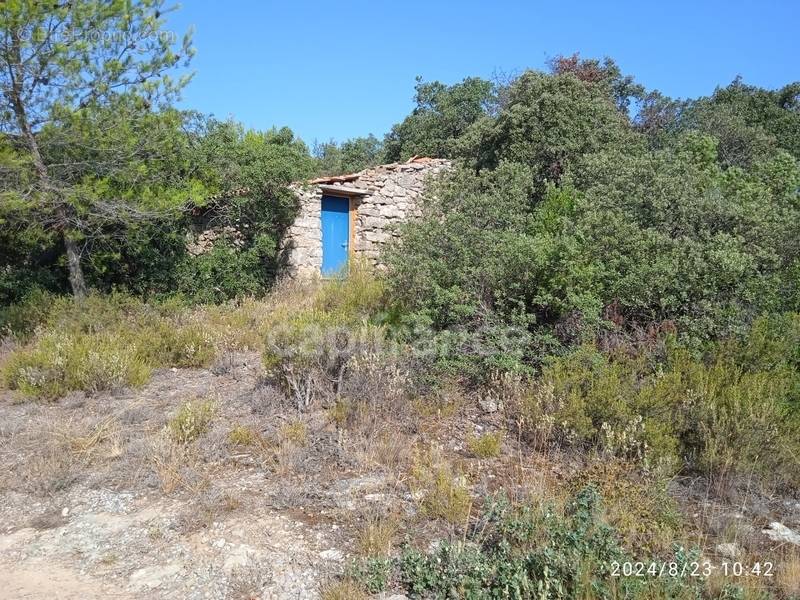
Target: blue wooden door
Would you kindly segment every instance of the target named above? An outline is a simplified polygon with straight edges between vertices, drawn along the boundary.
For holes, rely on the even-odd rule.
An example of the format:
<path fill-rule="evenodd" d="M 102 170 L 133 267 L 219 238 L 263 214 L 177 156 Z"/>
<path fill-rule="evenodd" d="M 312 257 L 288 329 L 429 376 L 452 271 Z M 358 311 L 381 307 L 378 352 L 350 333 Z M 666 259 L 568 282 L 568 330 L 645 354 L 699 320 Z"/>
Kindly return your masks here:
<path fill-rule="evenodd" d="M 322 267 L 321 271 L 323 276 L 332 276 L 346 273 L 348 254 L 349 232 L 349 199 L 324 195 L 321 200 L 322 250 Z"/>

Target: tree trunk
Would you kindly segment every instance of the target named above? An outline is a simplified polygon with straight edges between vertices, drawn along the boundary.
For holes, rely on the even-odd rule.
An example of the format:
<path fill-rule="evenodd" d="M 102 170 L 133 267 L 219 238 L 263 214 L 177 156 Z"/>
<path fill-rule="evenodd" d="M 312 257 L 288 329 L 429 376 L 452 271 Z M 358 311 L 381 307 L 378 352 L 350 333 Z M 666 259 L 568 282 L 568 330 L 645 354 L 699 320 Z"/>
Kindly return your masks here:
<path fill-rule="evenodd" d="M 12 28 L 11 32 L 12 46 L 12 54 L 9 61 L 9 72 L 11 83 L 11 99 L 18 127 L 29 149 L 38 180 L 43 204 L 52 201 L 56 221 L 55 226 L 62 236 L 67 257 L 69 280 L 73 295 L 77 300 L 85 297 L 87 291 L 81 263 L 81 252 L 74 238 L 74 231 L 69 222 L 69 207 L 65 205 L 51 179 L 41 154 L 36 137 L 32 131 L 22 93 L 22 83 L 24 76 L 20 51 L 20 41 L 19 32 Z"/>
<path fill-rule="evenodd" d="M 78 301 L 87 295 L 87 290 L 81 263 L 81 252 L 75 240 L 71 238 L 69 229 L 63 230 L 63 238 L 68 262 L 69 280 L 73 295 Z"/>

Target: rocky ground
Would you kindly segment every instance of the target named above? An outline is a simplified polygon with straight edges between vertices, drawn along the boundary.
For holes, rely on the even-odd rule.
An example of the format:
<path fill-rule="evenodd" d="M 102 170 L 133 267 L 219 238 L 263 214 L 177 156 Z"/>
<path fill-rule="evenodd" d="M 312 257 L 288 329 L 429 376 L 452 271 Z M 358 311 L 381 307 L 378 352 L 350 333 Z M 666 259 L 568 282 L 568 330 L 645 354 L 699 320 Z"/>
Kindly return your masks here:
<path fill-rule="evenodd" d="M 2 398 L 0 424 L 3 463 L 12 467 L 5 476 L 0 511 L 0 598 L 233 598 L 316 598 L 321 580 L 340 570 L 347 553 L 339 526 L 324 513 L 352 506 L 385 483 L 383 476 L 361 477 L 350 473 L 344 464 L 330 488 L 310 488 L 301 481 L 319 474 L 319 465 L 303 464 L 325 450 L 318 448 L 288 448 L 275 459 L 287 464 L 264 469 L 263 458 L 247 448 L 230 448 L 224 437 L 232 423 L 268 423 L 259 429 L 275 428 L 281 420 L 258 401 L 267 402 L 271 391 L 259 388 L 258 355 L 233 357 L 231 364 L 210 370 L 160 371 L 143 390 L 93 396 L 74 395 L 53 404 L 17 403 L 9 396 Z M 184 457 L 169 457 L 159 446 L 159 431 L 183 400 L 214 397 L 219 412 L 211 429 Z M 305 507 L 306 491 L 315 489 L 315 498 Z M 324 447 L 326 436 L 320 436 L 312 443 Z"/>
<path fill-rule="evenodd" d="M 359 532 L 373 514 L 395 514 L 407 519 L 405 536 L 425 545 L 449 533 L 446 526 L 413 518 L 418 507 L 401 469 L 393 468 L 407 460 L 416 441 L 435 443 L 464 463 L 475 497 L 500 486 L 530 492 L 566 481 L 570 460 L 524 452 L 508 438 L 502 457 L 485 461 L 468 458 L 463 441 L 472 433 L 501 426 L 499 407 L 475 401 L 425 415 L 407 429 L 391 423 L 359 433 L 337 426 L 329 406 L 298 413 L 276 389 L 265 382 L 257 353 L 228 355 L 209 369 L 162 370 L 143 389 L 93 394 L 74 394 L 53 403 L 21 401 L 8 393 L 0 397 L 0 459 L 6 468 L 0 477 L 0 598 L 317 598 L 325 581 L 339 574 L 357 550 Z M 740 534 L 753 547 L 775 548 L 800 542 L 791 538 L 800 523 L 800 505 L 786 499 L 716 498 L 695 481 L 676 481 L 672 487 L 688 519 L 709 532 L 704 544 L 710 555 L 737 554 Z M 216 410 L 207 431 L 189 444 L 177 444 L 169 439 L 168 423 L 186 401 L 212 400 Z M 232 431 L 255 431 L 256 439 L 237 441 Z M 732 546 L 720 546 L 738 526 Z M 769 524 L 779 520 L 786 531 Z"/>

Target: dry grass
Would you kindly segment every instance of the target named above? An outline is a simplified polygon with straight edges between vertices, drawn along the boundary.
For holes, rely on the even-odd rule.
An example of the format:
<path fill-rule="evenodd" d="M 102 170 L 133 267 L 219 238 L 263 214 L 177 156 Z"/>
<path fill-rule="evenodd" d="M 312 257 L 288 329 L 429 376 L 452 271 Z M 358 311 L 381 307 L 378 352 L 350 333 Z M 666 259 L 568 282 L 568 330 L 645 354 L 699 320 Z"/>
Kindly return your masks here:
<path fill-rule="evenodd" d="M 228 578 L 228 594 L 226 597 L 232 600 L 259 600 L 262 596 L 262 591 L 272 580 L 270 565 L 261 564 L 256 562 L 243 567 L 240 567 L 233 570 Z"/>
<path fill-rule="evenodd" d="M 501 451 L 504 435 L 501 430 L 496 432 L 491 432 L 478 436 L 468 436 L 466 442 L 467 447 L 474 456 L 484 459 L 498 457 Z"/>
<path fill-rule="evenodd" d="M 301 419 L 295 419 L 282 426 L 279 433 L 280 441 L 283 443 L 287 443 L 296 446 L 303 447 L 308 444 L 308 430 L 306 425 Z"/>
<path fill-rule="evenodd" d="M 273 449 L 272 462 L 276 471 L 280 475 L 286 475 L 298 471 L 304 459 L 307 457 L 308 453 L 304 446 L 299 446 L 289 441 L 282 441 Z"/>
<path fill-rule="evenodd" d="M 353 580 L 346 577 L 345 579 L 332 581 L 323 584 L 320 593 L 322 600 L 367 600 L 369 596 L 362 586 Z"/>
<path fill-rule="evenodd" d="M 365 523 L 356 535 L 356 546 L 359 554 L 366 557 L 373 556 L 389 557 L 391 554 L 400 525 L 398 518 L 393 515 L 372 514 L 367 516 Z"/>
<path fill-rule="evenodd" d="M 71 450 L 80 456 L 85 457 L 100 453 L 106 458 L 115 458 L 123 454 L 122 446 L 120 424 L 114 416 L 109 416 L 102 419 L 85 434 L 68 436 L 67 442 Z"/>
<path fill-rule="evenodd" d="M 209 487 L 201 492 L 191 503 L 181 516 L 179 520 L 179 526 L 182 533 L 186 534 L 210 527 L 214 521 L 221 521 L 242 506 L 241 500 L 233 493 L 229 491 L 220 491 Z"/>
<path fill-rule="evenodd" d="M 442 419 L 453 418 L 467 403 L 467 399 L 460 387 L 454 383 L 447 383 L 429 395 L 417 398 L 412 403 L 412 407 L 417 418 L 424 424 L 433 429 L 439 425 Z"/>
<path fill-rule="evenodd" d="M 427 451 L 418 452 L 410 473 L 410 484 L 412 488 L 412 495 L 418 498 L 421 512 L 428 517 L 436 519 L 442 519 L 452 524 L 464 524 L 472 509 L 472 499 L 469 493 L 466 477 L 457 471 L 449 461 L 437 450 L 433 448 Z"/>
<path fill-rule="evenodd" d="M 800 551 L 793 549 L 789 549 L 775 561 L 775 587 L 785 598 L 800 598 Z"/>
<path fill-rule="evenodd" d="M 176 442 L 170 437 L 163 435 L 157 435 L 150 440 L 148 451 L 148 460 L 160 483 L 161 490 L 165 494 L 170 494 L 178 490 L 186 491 L 194 495 L 199 495 L 208 486 L 210 475 L 201 471 L 199 458 L 195 449 L 187 445 Z"/>
<path fill-rule="evenodd" d="M 243 425 L 236 425 L 228 434 L 228 440 L 231 445 L 238 446 L 248 447 L 258 445 L 261 441 L 261 436 L 251 428 Z"/>
<path fill-rule="evenodd" d="M 77 425 L 70 421 L 54 425 L 45 416 L 30 420 L 6 442 L 6 448 L 15 450 L 7 455 L 8 462 L 3 480 L 3 487 L 10 490 L 20 489 L 37 496 L 49 496 L 65 490 L 72 486 L 78 479 L 85 463 L 81 456 L 72 451 L 69 440 Z"/>

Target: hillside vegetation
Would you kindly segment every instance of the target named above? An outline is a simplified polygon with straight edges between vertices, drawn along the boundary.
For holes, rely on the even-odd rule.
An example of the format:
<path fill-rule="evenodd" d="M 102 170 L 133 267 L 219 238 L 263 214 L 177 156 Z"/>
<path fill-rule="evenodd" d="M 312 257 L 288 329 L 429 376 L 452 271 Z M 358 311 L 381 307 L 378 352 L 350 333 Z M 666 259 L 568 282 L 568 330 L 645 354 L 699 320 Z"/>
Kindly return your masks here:
<path fill-rule="evenodd" d="M 191 55 L 188 37 L 181 58 L 159 45 L 140 63 L 106 65 L 106 75 L 136 71 L 144 81 L 115 86 L 74 76 L 82 56 L 45 55 L 69 95 L 37 104 L 39 122 L 22 128 L 9 111 L 0 134 L 0 372 L 4 409 L 17 416 L 19 403 L 57 412 L 67 396 L 100 399 L 103 419 L 80 431 L 1 428 L 4 454 L 12 464 L 0 491 L 51 499 L 97 481 L 139 493 L 145 486 L 213 513 L 192 527 L 209 528 L 223 512 L 219 498 L 206 502 L 223 465 L 238 476 L 241 459 L 274 486 L 294 484 L 303 491 L 290 508 L 314 506 L 338 469 L 382 478 L 381 505 L 342 525 L 349 557 L 319 590 L 324 598 L 358 598 L 387 591 L 434 598 L 789 598 L 800 597 L 800 547 L 761 533 L 773 520 L 800 525 L 800 346 L 800 82 L 770 91 L 737 80 L 702 99 L 675 100 L 645 89 L 610 60 L 556 57 L 545 71 L 529 70 L 500 83 L 470 77 L 454 85 L 418 81 L 415 109 L 381 140 L 372 136 L 309 148 L 287 128 L 258 132 L 171 106 L 180 83 L 163 76 Z M 285 185 L 317 174 L 350 171 L 415 155 L 452 158 L 455 168 L 429 184 L 420 218 L 403 225 L 380 273 L 357 263 L 345 280 L 302 282 L 281 280 L 279 242 L 298 207 Z M 120 389 L 132 397 L 168 372 L 228 377 L 241 357 L 258 354 L 257 366 L 247 371 L 248 399 L 219 397 L 212 388 L 186 399 L 178 389 L 137 431 L 112 404 Z M 776 564 L 774 576 L 743 578 L 723 575 L 722 560 Z M 51 15 L 40 6 L 3 15 L 3 30 L 23 31 Z M 614 564 L 676 564 L 673 576 L 617 577 Z M 193 253 L 190 242 L 210 226 L 222 232 L 209 249 Z M 131 21 L 145 25 L 158 2 L 140 2 Z M 84 2 L 111 24 L 120 15 Z M 0 67 L 16 56 L 0 42 Z M 314 488 L 300 488 L 304 476 L 314 477 Z"/>

